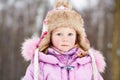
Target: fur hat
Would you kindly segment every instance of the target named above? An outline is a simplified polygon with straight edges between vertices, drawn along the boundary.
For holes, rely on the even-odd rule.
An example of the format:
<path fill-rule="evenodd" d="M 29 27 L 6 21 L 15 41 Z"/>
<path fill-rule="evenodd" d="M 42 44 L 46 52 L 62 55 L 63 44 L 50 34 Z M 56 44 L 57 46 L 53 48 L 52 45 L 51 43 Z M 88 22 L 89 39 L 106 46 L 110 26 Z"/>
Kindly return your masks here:
<path fill-rule="evenodd" d="M 82 49 L 86 51 L 87 50 L 90 48 L 90 44 L 89 46 L 88 41 L 86 38 L 86 35 L 84 27 L 83 28 L 84 22 L 82 18 L 79 13 L 75 12 L 77 11 L 72 10 L 72 7 L 67 0 L 56 0 L 56 2 L 55 2 L 53 10 L 49 11 L 43 23 L 44 26 L 43 27 L 41 38 L 39 42 L 39 49 L 40 51 L 44 51 L 47 47 L 48 48 L 49 43 L 50 45 L 50 37 L 53 30 L 59 27 L 70 27 L 74 29 L 75 29 L 76 33 L 77 33 L 77 37 L 78 37 L 76 41 L 77 41 L 77 43 L 78 47 L 82 47 Z"/>

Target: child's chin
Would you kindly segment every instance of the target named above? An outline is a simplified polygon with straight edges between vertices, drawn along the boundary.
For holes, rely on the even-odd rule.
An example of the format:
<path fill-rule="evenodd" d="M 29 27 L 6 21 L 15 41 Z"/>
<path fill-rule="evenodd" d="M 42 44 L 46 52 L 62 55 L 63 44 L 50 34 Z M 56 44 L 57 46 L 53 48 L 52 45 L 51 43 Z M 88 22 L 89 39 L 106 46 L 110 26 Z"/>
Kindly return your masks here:
<path fill-rule="evenodd" d="M 71 49 L 63 49 L 60 51 L 66 52 L 70 50 Z"/>

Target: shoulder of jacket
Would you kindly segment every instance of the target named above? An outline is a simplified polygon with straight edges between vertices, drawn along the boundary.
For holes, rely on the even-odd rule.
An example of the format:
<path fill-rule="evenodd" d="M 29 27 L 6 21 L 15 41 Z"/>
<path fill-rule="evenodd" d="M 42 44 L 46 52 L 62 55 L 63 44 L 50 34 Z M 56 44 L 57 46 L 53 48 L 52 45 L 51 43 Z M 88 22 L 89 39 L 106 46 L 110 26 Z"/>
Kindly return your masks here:
<path fill-rule="evenodd" d="M 105 70 L 106 64 L 105 59 L 102 53 L 99 51 L 92 48 L 88 50 L 88 54 L 92 54 L 96 63 L 97 68 L 99 72 L 103 73 Z"/>

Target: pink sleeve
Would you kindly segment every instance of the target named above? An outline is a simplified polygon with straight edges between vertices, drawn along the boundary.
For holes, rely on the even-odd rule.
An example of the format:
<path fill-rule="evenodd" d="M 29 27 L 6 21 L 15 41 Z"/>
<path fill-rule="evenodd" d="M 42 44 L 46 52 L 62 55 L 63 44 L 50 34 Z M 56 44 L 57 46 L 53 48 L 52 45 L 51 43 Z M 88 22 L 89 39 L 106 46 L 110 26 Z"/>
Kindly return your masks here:
<path fill-rule="evenodd" d="M 21 79 L 24 80 L 34 80 L 34 75 L 33 68 L 33 64 L 31 63 L 28 67 L 26 71 L 25 76 Z"/>
<path fill-rule="evenodd" d="M 26 71 L 25 76 L 21 79 L 24 80 L 34 80 L 34 66 L 32 60 Z M 45 64 L 43 63 L 39 63 L 39 70 L 40 68 L 39 73 L 39 80 L 43 80 L 45 76 L 44 75 L 43 66 L 41 66 Z"/>
<path fill-rule="evenodd" d="M 98 80 L 104 80 L 101 74 L 99 72 L 98 75 Z"/>

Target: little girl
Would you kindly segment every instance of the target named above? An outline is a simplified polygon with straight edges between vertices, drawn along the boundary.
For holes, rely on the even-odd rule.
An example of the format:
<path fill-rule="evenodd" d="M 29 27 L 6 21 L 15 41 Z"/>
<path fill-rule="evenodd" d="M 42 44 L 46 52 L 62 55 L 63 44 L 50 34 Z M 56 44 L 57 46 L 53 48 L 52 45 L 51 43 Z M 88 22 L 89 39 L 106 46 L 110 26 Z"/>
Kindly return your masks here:
<path fill-rule="evenodd" d="M 27 60 L 31 60 L 31 62 L 27 69 L 26 73 L 22 80 L 103 80 L 103 79 L 100 73 L 104 72 L 105 67 L 106 65 L 103 56 L 97 51 L 91 48 L 90 45 L 89 41 L 87 40 L 85 31 L 83 25 L 84 23 L 82 18 L 78 13 L 73 10 L 72 9 L 71 5 L 69 4 L 67 0 L 56 0 L 55 5 L 53 10 L 49 11 L 43 23 L 43 31 L 41 36 L 39 40 L 39 38 L 34 37 L 31 39 L 26 40 L 23 44 L 22 49 L 22 53 L 23 57 Z"/>

